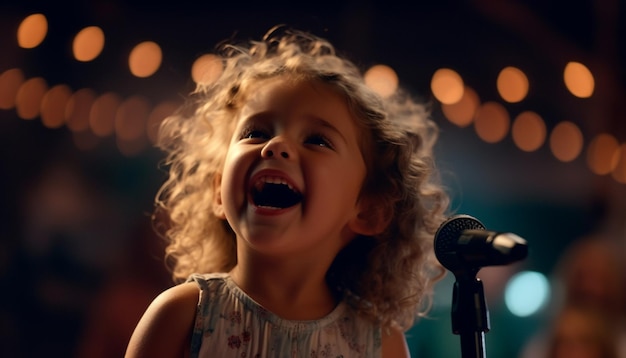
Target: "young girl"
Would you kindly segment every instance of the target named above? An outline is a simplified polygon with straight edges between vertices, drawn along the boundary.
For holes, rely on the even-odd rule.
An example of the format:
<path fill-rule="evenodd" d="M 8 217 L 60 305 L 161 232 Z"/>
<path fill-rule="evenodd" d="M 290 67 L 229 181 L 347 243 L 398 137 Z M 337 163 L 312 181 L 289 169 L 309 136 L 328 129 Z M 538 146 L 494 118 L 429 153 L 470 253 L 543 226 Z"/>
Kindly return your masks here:
<path fill-rule="evenodd" d="M 169 178 L 158 195 L 157 205 L 167 213 L 168 258 L 173 260 L 173 277 L 180 283 L 159 295 L 145 312 L 128 345 L 126 357 L 403 357 L 409 354 L 403 334 L 428 307 L 433 284 L 444 272 L 432 254 L 432 238 L 447 209 L 448 197 L 436 180 L 432 149 L 438 130 L 427 116 L 425 108 L 400 91 L 384 99 L 366 86 L 361 72 L 352 62 L 338 56 L 330 43 L 307 33 L 271 30 L 261 41 L 223 46 L 223 72 L 217 81 L 196 90 L 189 106 L 162 123 L 161 146 L 168 152 Z"/>

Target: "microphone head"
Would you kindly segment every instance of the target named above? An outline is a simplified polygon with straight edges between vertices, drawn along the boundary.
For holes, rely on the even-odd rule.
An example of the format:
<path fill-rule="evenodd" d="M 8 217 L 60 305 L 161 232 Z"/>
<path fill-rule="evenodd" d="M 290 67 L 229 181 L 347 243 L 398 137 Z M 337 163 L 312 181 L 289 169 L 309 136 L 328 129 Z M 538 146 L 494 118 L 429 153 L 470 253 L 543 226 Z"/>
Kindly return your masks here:
<path fill-rule="evenodd" d="M 463 264 L 456 253 L 456 242 L 465 230 L 485 230 L 485 226 L 477 219 L 471 216 L 463 214 L 459 214 L 449 218 L 442 223 L 435 234 L 434 248 L 435 254 L 439 262 L 447 269 L 454 272 L 463 266 Z"/>

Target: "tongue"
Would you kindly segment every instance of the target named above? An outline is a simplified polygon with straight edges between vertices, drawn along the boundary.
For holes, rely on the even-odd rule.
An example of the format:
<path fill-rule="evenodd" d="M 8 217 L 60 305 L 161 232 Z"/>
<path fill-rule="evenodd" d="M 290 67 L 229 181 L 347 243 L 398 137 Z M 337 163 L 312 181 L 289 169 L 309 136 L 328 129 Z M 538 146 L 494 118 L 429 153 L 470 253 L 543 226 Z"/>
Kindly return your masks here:
<path fill-rule="evenodd" d="M 266 183 L 261 190 L 256 191 L 253 196 L 254 203 L 259 206 L 282 208 L 290 207 L 300 202 L 300 195 L 289 189 L 286 185 L 280 184 Z"/>

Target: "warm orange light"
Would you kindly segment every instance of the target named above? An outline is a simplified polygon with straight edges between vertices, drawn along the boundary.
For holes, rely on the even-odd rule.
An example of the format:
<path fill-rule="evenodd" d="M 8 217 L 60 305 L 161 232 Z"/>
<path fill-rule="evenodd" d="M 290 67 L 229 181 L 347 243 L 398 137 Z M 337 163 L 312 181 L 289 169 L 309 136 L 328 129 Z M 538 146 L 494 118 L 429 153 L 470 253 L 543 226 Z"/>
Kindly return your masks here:
<path fill-rule="evenodd" d="M 524 111 L 517 116 L 512 125 L 512 138 L 517 147 L 523 151 L 530 152 L 534 151 L 541 147 L 545 141 L 547 134 L 546 126 L 542 118 L 536 113 L 532 111 Z"/>
<path fill-rule="evenodd" d="M 223 69 L 223 64 L 221 58 L 213 54 L 205 54 L 195 60 L 192 66 L 191 73 L 192 79 L 196 84 L 204 86 L 209 85 L 217 80 L 221 76 Z"/>
<path fill-rule="evenodd" d="M 599 175 L 603 175 L 608 174 L 614 170 L 618 163 L 619 159 L 619 144 L 616 138 L 612 135 L 605 133 L 598 135 L 591 140 L 587 149 L 587 164 L 592 172 Z"/>
<path fill-rule="evenodd" d="M 435 72 L 431 80 L 431 90 L 436 99 L 445 104 L 454 104 L 462 99 L 464 91 L 464 84 L 462 78 L 456 71 L 446 68 L 442 68 Z"/>
<path fill-rule="evenodd" d="M 145 135 L 147 119 L 150 111 L 150 106 L 148 102 L 145 98 L 138 96 L 133 96 L 122 103 L 118 109 L 115 119 L 115 129 L 116 137 L 125 141 L 131 141 L 139 138 Z"/>
<path fill-rule="evenodd" d="M 399 80 L 395 71 L 389 66 L 380 64 L 382 65 L 378 65 L 372 66 L 364 75 L 365 84 L 375 92 L 379 94 L 381 97 L 386 98 L 394 94 L 398 88 Z"/>
<path fill-rule="evenodd" d="M 138 77 L 144 78 L 153 75 L 160 67 L 162 60 L 162 51 L 157 43 L 150 41 L 139 43 L 131 52 L 129 58 L 129 68 L 132 74 Z"/>
<path fill-rule="evenodd" d="M 19 69 L 15 68 L 5 71 L 0 77 L 0 109 L 6 109 L 4 110 L 12 109 L 15 105 L 17 93 L 20 87 L 24 81 L 24 77 L 23 72 Z"/>
<path fill-rule="evenodd" d="M 478 95 L 475 90 L 466 86 L 463 93 L 461 100 L 452 104 L 442 104 L 441 107 L 443 113 L 449 121 L 460 127 L 466 127 L 472 123 L 477 110 L 480 105 L 480 100 Z"/>
<path fill-rule="evenodd" d="M 513 67 L 505 67 L 499 74 L 497 80 L 497 88 L 500 95 L 504 100 L 510 103 L 516 103 L 522 101 L 527 96 L 529 85 L 526 75 L 520 69 Z"/>
<path fill-rule="evenodd" d="M 42 14 L 33 14 L 26 17 L 21 23 L 18 28 L 17 35 L 17 42 L 20 47 L 30 49 L 40 45 L 46 37 L 48 29 L 48 23 L 46 17 Z"/>
<path fill-rule="evenodd" d="M 174 113 L 179 106 L 179 105 L 175 103 L 170 101 L 166 101 L 161 103 L 154 107 L 149 116 L 147 121 L 146 128 L 146 133 L 149 140 L 153 144 L 157 142 L 160 125 L 163 120 Z"/>
<path fill-rule="evenodd" d="M 569 62 L 564 69 L 564 81 L 567 88 L 574 96 L 581 98 L 585 98 L 589 97 L 593 94 L 595 85 L 594 77 L 589 69 L 581 63 L 577 62 Z"/>
<path fill-rule="evenodd" d="M 510 126 L 510 117 L 506 109 L 501 104 L 491 101 L 490 102 L 486 102 L 478 109 L 474 123 L 476 132 L 479 137 L 486 142 L 491 143 L 495 143 L 500 141 L 506 137 Z"/>
<path fill-rule="evenodd" d="M 148 143 L 148 139 L 146 134 L 147 122 L 150 110 L 150 105 L 146 98 L 139 96 L 132 96 L 121 104 L 116 114 L 115 123 L 116 143 L 119 151 L 126 156 L 135 156 L 145 149 Z"/>
<path fill-rule="evenodd" d="M 93 90 L 85 88 L 77 91 L 70 97 L 66 107 L 66 122 L 69 129 L 74 132 L 83 132 L 89 130 L 89 120 L 91 108 L 95 100 L 96 96 L 95 92 Z"/>
<path fill-rule="evenodd" d="M 112 92 L 108 92 L 97 98 L 93 104 L 90 113 L 89 120 L 90 128 L 95 135 L 99 137 L 106 137 L 113 134 L 115 128 L 114 124 L 117 110 L 120 105 L 121 101 L 120 97 L 116 94 Z"/>
<path fill-rule="evenodd" d="M 39 77 L 35 77 L 28 80 L 23 83 L 18 90 L 16 97 L 16 112 L 19 117 L 26 120 L 31 120 L 36 118 L 40 113 L 41 104 L 43 97 L 48 90 L 48 86 L 45 80 Z"/>
<path fill-rule="evenodd" d="M 565 162 L 573 161 L 581 153 L 583 144 L 583 136 L 578 126 L 571 122 L 567 121 L 563 121 L 556 125 L 550 135 L 550 148 L 554 156 L 559 160 Z"/>
<path fill-rule="evenodd" d="M 41 119 L 44 126 L 48 128 L 58 128 L 64 125 L 66 121 L 66 106 L 72 94 L 70 88 L 66 85 L 57 85 L 48 90 L 42 99 L 41 112 Z"/>
<path fill-rule="evenodd" d="M 102 30 L 96 26 L 92 26 L 82 29 L 75 37 L 73 43 L 73 53 L 76 60 L 83 62 L 91 61 L 100 55 L 104 47 L 105 38 Z"/>
<path fill-rule="evenodd" d="M 618 183 L 626 184 L 626 143 L 624 143 L 619 146 L 616 162 L 617 162 L 616 166 L 612 172 L 612 176 Z"/>

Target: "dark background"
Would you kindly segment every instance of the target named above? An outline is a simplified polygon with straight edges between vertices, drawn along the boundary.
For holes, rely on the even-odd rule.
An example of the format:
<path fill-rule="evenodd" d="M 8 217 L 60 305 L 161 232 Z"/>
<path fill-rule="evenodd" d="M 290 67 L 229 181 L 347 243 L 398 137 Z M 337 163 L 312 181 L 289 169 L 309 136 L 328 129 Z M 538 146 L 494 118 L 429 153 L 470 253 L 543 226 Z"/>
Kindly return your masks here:
<path fill-rule="evenodd" d="M 483 100 L 503 103 L 512 117 L 526 109 L 541 114 L 549 130 L 564 119 L 578 124 L 587 144 L 596 133 L 611 132 L 622 144 L 626 139 L 626 107 L 624 62 L 626 55 L 625 6 L 617 0 L 543 1 L 487 0 L 465 1 L 232 1 L 224 2 L 179 0 L 174 2 L 98 0 L 94 1 L 5 1 L 0 4 L 0 72 L 19 67 L 27 78 L 41 76 L 51 85 L 66 84 L 73 89 L 90 88 L 99 93 L 113 91 L 124 97 L 140 94 L 154 102 L 179 98 L 194 88 L 188 75 L 192 61 L 226 38 L 255 39 L 277 24 L 287 24 L 328 38 L 340 51 L 364 68 L 381 63 L 394 67 L 403 85 L 422 97 L 430 98 L 430 79 L 437 68 L 454 68 Z M 0 356 L 119 356 L 139 315 L 153 296 L 171 284 L 162 264 L 162 245 L 149 226 L 152 199 L 165 176 L 158 166 L 161 154 L 153 147 L 131 158 L 120 154 L 112 139 L 87 152 L 76 149 L 66 128 L 46 129 L 39 120 L 21 120 L 13 110 L 0 110 L 0 181 L 2 185 L 0 213 Z M 459 128 L 449 123 L 435 104 L 432 115 L 442 130 L 436 153 L 455 211 L 476 216 L 490 229 L 514 232 L 528 240 L 531 250 L 528 260 L 513 266 L 489 269 L 484 276 L 492 318 L 492 331 L 486 334 L 488 356 L 514 357 L 544 320 L 542 313 L 521 319 L 511 315 L 502 304 L 502 290 L 507 277 L 519 270 L 531 270 L 550 275 L 564 248 L 575 239 L 597 232 L 623 243 L 625 239 L 626 187 L 609 177 L 592 174 L 585 164 L 584 153 L 572 162 L 562 163 L 552 156 L 546 143 L 532 154 L 517 149 L 509 136 L 497 144 L 482 143 L 471 127 Z M 408 336 L 413 355 L 442 357 L 458 354 L 458 337 L 451 334 L 449 316 L 450 278 L 438 290 L 432 317 L 421 322 Z M 156 75 L 142 79 L 131 76 L 125 63 L 132 46 L 147 40 L 155 41 L 163 48 L 163 63 Z M 107 39 L 103 53 L 96 60 L 81 64 L 71 57 L 71 40 L 78 30 L 91 25 L 101 26 Z M 530 92 L 524 102 L 507 105 L 498 95 L 495 83 L 499 71 L 506 66 L 517 66 L 529 76 Z M 590 99 L 572 97 L 563 86 L 562 71 L 568 60 L 585 63 L 596 76 L 596 91 Z M 48 17 L 49 33 L 41 46 L 28 50 L 17 47 L 15 33 L 24 17 L 38 11 Z"/>

